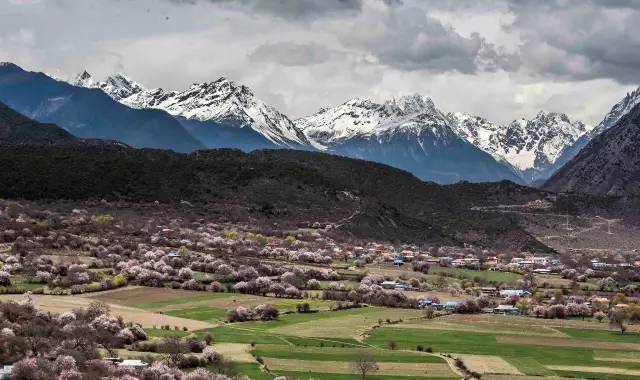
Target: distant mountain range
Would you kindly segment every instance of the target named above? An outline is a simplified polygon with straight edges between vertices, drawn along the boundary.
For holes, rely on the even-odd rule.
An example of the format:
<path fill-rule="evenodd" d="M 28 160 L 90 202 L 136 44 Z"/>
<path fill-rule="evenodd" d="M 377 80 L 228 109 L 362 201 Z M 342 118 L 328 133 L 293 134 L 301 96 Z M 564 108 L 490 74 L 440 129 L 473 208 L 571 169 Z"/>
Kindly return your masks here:
<path fill-rule="evenodd" d="M 503 249 L 545 251 L 549 250 L 505 215 L 488 215 L 472 210 L 472 205 L 491 205 L 508 202 L 524 202 L 547 196 L 544 192 L 507 182 L 483 184 L 465 183 L 449 186 L 423 182 L 407 172 L 381 164 L 316 152 L 282 149 L 258 150 L 248 153 L 230 149 L 202 150 L 183 155 L 169 150 L 137 149 L 113 141 L 77 139 L 60 127 L 31 120 L 0 103 L 0 197 L 35 200 L 100 200 L 150 203 L 157 201 L 173 206 L 190 202 L 201 212 L 211 211 L 219 215 L 272 228 L 276 224 L 285 229 L 307 226 L 316 221 L 333 224 L 332 234 L 346 233 L 350 237 L 422 243 L 457 244 L 470 243 Z"/>
<path fill-rule="evenodd" d="M 192 135 L 209 147 L 237 147 L 246 150 L 265 148 L 278 148 L 313 149 L 313 144 L 293 123 L 290 119 L 273 107 L 256 98 L 249 88 L 223 78 L 210 82 L 194 84 L 184 91 L 166 91 L 160 88 L 149 90 L 121 73 L 107 78 L 104 82 L 96 82 L 89 73 L 85 71 L 72 83 L 77 86 L 101 89 L 117 101 L 136 109 L 157 109 L 165 111 L 177 118 Z"/>
<path fill-rule="evenodd" d="M 312 139 L 326 147 L 330 152 L 346 156 L 384 163 L 409 171 L 424 180 L 430 180 L 442 183 L 453 183 L 463 180 L 478 182 L 496 181 L 506 179 L 516 182 L 522 182 L 517 173 L 505 164 L 495 159 L 455 133 L 446 115 L 435 107 L 431 99 L 418 95 L 390 99 L 382 104 L 366 99 L 355 99 L 333 108 L 320 110 L 317 114 L 296 120 L 296 124 Z"/>
<path fill-rule="evenodd" d="M 79 138 L 95 138 L 119 140 L 131 146 L 170 149 L 180 152 L 189 152 L 197 149 L 227 147 L 245 150 L 284 148 L 322 151 L 384 163 L 410 171 L 421 179 L 450 184 L 462 180 L 477 182 L 508 180 L 520 183 L 538 183 L 545 180 L 572 158 L 592 139 L 612 125 L 640 101 L 640 89 L 628 95 L 618 103 L 595 129 L 571 118 L 564 114 L 540 112 L 532 120 L 520 119 L 502 126 L 483 118 L 459 112 L 445 113 L 437 108 L 431 99 L 418 95 L 396 97 L 380 103 L 367 99 L 354 99 L 335 107 L 322 109 L 316 114 L 293 121 L 275 108 L 258 99 L 249 88 L 223 78 L 210 82 L 194 84 L 185 90 L 148 89 L 123 74 L 117 74 L 98 82 L 86 70 L 70 83 L 65 83 L 41 73 L 28 72 L 10 63 L 0 64 L 0 100 L 24 114 L 39 121 L 58 124 Z"/>
<path fill-rule="evenodd" d="M 55 123 L 79 138 L 94 138 L 120 141 L 135 147 L 150 147 L 174 150 L 180 152 L 188 152 L 205 147 L 197 140 L 174 118 L 163 111 L 147 109 L 143 110 L 133 109 L 115 101 L 101 90 L 78 87 L 52 78 L 44 74 L 26 71 L 13 64 L 0 62 L 0 101 L 29 118 L 46 123 Z"/>
<path fill-rule="evenodd" d="M 589 132 L 592 128 L 578 121 L 571 121 L 567 115 L 559 113 L 547 113 L 541 110 L 532 120 L 521 119 L 515 120 L 505 126 L 498 125 L 483 118 L 462 113 L 453 113 L 448 115 L 452 122 L 456 133 L 490 154 L 496 159 L 506 161 L 516 169 L 523 180 L 528 183 L 547 178 L 560 166 L 559 159 L 566 148 L 572 145 L 581 137 Z"/>

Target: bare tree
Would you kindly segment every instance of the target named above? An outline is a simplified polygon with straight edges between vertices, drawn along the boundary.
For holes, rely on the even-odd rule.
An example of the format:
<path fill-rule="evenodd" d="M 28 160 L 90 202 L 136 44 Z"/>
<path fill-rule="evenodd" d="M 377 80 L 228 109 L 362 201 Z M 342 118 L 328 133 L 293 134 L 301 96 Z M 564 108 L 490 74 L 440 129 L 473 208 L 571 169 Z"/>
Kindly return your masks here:
<path fill-rule="evenodd" d="M 352 363 L 353 368 L 355 372 L 359 374 L 363 380 L 365 380 L 366 376 L 379 370 L 378 364 L 375 359 L 370 353 L 363 352 L 354 356 Z"/>
<path fill-rule="evenodd" d="M 160 349 L 165 356 L 166 360 L 170 366 L 177 367 L 183 358 L 185 351 L 185 346 L 182 341 L 180 337 L 174 336 L 166 336 Z"/>
<path fill-rule="evenodd" d="M 627 328 L 626 326 L 626 322 L 628 318 L 627 313 L 623 310 L 619 309 L 617 310 L 613 310 L 610 315 L 609 320 L 610 327 L 620 329 L 622 335 L 624 334 Z"/>

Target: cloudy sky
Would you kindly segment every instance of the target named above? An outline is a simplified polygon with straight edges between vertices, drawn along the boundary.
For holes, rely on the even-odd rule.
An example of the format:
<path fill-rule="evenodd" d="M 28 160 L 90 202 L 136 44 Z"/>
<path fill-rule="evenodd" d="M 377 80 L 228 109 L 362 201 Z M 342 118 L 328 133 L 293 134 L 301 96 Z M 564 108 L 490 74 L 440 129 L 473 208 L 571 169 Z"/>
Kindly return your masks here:
<path fill-rule="evenodd" d="M 500 122 L 534 116 L 539 110 L 558 111 L 595 125 L 615 102 L 640 83 L 640 0 L 539 0 L 453 1 L 436 0 L 18 0 L 0 1 L 0 61 L 12 61 L 30 70 L 45 71 L 67 80 L 85 68 L 99 78 L 121 71 L 148 87 L 183 89 L 193 82 L 210 81 L 224 76 L 251 87 L 258 96 L 295 118 L 315 112 L 321 107 L 336 105 L 355 97 L 369 97 L 380 101 L 395 95 L 418 93 L 430 96 L 442 110 L 473 113 Z"/>

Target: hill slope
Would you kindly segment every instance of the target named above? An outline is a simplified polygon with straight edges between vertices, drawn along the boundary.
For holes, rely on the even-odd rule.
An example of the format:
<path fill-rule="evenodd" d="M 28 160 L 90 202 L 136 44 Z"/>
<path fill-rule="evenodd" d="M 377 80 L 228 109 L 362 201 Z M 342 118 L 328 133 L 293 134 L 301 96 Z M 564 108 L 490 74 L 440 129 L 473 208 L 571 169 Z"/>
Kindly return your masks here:
<path fill-rule="evenodd" d="M 185 154 L 149 149 L 134 149 L 112 144 L 76 145 L 46 146 L 38 147 L 0 146 L 0 189 L 0 196 L 11 198 L 44 199 L 97 199 L 177 203 L 184 199 L 193 203 L 201 210 L 208 209 L 238 220 L 295 227 L 300 222 L 317 221 L 335 223 L 337 229 L 364 238 L 455 244 L 464 242 L 516 249 L 547 249 L 508 217 L 471 211 L 472 205 L 503 201 L 512 196 L 518 199 L 541 196 L 539 191 L 508 183 L 496 184 L 462 184 L 449 187 L 420 181 L 409 173 L 379 164 L 318 153 L 289 150 L 268 150 L 245 153 L 238 150 L 208 150 Z"/>
<path fill-rule="evenodd" d="M 640 105 L 636 105 L 631 111 L 617 121 L 615 125 L 606 129 L 592 140 L 569 162 L 545 183 L 544 187 L 554 191 L 587 193 L 587 194 L 631 197 L 640 195 Z"/>
<path fill-rule="evenodd" d="M 53 124 L 43 124 L 30 119 L 15 111 L 1 102 L 0 105 L 0 144 L 11 145 L 45 145 L 63 143 L 76 141 L 75 137 L 65 130 Z"/>
<path fill-rule="evenodd" d="M 1 63 L 0 68 L 0 101 L 24 115 L 43 123 L 54 123 L 62 127 L 77 137 L 117 140 L 135 147 L 151 147 L 186 152 L 205 147 L 204 145 L 192 137 L 179 122 L 165 112 L 158 110 L 138 110 L 127 107 L 115 101 L 100 90 L 77 87 L 51 78 L 41 73 L 29 72 L 9 63 Z"/>

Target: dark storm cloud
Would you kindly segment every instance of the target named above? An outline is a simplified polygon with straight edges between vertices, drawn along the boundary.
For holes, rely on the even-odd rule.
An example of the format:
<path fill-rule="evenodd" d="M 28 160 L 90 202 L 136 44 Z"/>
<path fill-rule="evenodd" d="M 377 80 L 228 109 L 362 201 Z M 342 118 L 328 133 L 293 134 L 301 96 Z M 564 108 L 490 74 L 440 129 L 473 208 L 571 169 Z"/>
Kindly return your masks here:
<path fill-rule="evenodd" d="M 176 4 L 183 4 L 214 3 L 235 6 L 242 6 L 254 11 L 292 20 L 302 20 L 347 13 L 352 13 L 356 14 L 361 11 L 364 0 L 323 0 L 319 1 L 315 0 L 168 0 Z M 385 3 L 394 3 L 399 0 L 384 0 Z"/>
<path fill-rule="evenodd" d="M 509 2 L 509 11 L 515 15 L 515 21 L 506 29 L 520 34 L 522 42 L 520 53 L 526 69 L 533 75 L 557 77 L 568 80 L 584 80 L 602 78 L 608 78 L 623 83 L 637 83 L 640 79 L 640 13 L 640 1 L 547 1 L 533 2 L 521 0 L 513 0 Z"/>
<path fill-rule="evenodd" d="M 286 66 L 304 66 L 322 63 L 328 61 L 330 57 L 330 51 L 324 46 L 319 44 L 313 43 L 277 42 L 279 43 L 267 43 L 259 46 L 250 53 L 249 57 L 252 61 L 259 62 L 274 62 Z"/>
<path fill-rule="evenodd" d="M 437 19 L 429 16 L 419 8 L 403 8 L 401 9 L 388 9 L 366 15 L 349 29 L 340 35 L 341 41 L 348 46 L 363 49 L 377 58 L 382 63 L 403 70 L 426 70 L 434 72 L 443 72 L 454 71 L 469 74 L 481 71 L 494 71 L 498 70 L 515 71 L 519 66 L 517 57 L 505 53 L 487 41 L 478 33 L 473 33 L 467 37 L 460 34 L 453 28 L 442 23 Z"/>

